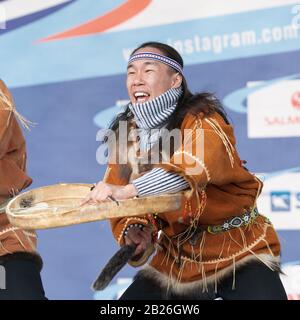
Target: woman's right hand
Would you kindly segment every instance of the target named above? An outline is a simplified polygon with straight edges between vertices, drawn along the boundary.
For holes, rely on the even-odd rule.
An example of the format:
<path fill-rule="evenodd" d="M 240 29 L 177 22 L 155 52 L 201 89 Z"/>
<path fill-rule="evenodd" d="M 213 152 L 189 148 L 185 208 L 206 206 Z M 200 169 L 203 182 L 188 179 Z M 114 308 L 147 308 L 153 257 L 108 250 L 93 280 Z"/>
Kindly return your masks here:
<path fill-rule="evenodd" d="M 135 256 L 141 255 L 151 244 L 152 242 L 152 228 L 150 227 L 144 226 L 143 229 L 142 229 L 138 227 L 133 227 L 129 229 L 125 237 L 125 242 L 128 246 L 129 245 L 135 244 L 137 246 L 134 255 Z"/>

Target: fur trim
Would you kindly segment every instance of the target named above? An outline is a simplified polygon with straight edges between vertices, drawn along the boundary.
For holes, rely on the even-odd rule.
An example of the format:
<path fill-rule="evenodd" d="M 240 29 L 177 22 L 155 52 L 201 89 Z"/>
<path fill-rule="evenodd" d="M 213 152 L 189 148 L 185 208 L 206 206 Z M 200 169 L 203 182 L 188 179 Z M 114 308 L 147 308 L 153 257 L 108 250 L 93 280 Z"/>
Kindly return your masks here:
<path fill-rule="evenodd" d="M 202 292 L 207 291 L 207 286 L 214 287 L 216 282 L 219 282 L 223 279 L 242 267 L 252 262 L 258 262 L 263 263 L 273 271 L 281 272 L 280 269 L 280 257 L 275 257 L 271 255 L 265 254 L 260 254 L 256 256 L 249 255 L 238 261 L 234 264 L 217 272 L 213 275 L 197 281 L 182 283 L 177 281 L 173 278 L 171 278 L 167 275 L 160 272 L 153 267 L 148 265 L 138 272 L 137 277 L 141 277 L 154 282 L 164 291 L 165 291 L 169 294 L 175 294 L 185 295 L 191 298 L 198 292 Z"/>
<path fill-rule="evenodd" d="M 17 111 L 14 103 L 10 97 L 1 90 L 1 87 L 0 90 L 0 109 L 7 110 L 14 113 L 16 117 L 20 122 L 23 126 L 25 128 L 28 130 L 30 130 L 30 126 L 34 126 L 35 124 L 24 117 Z M 3 82 L 3 81 L 0 80 L 0 84 L 4 85 L 7 90 L 8 90 Z M 10 117 L 8 117 L 7 126 L 8 126 L 9 121 Z"/>

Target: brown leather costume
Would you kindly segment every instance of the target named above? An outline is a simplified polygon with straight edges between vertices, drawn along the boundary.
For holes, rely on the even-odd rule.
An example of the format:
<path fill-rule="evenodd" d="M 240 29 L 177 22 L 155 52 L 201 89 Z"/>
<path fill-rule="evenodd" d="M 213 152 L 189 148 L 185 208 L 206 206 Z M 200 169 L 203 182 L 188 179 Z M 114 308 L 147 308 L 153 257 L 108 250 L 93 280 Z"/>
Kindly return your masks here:
<path fill-rule="evenodd" d="M 14 257 L 18 256 L 34 258 L 41 264 L 40 258 L 36 253 L 36 236 L 35 232 L 27 230 L 22 230 L 10 224 L 4 211 L 5 205 L 9 199 L 30 185 L 32 182 L 31 178 L 26 174 L 26 149 L 24 137 L 15 116 L 20 117 L 15 108 L 12 96 L 3 81 L 0 80 L 0 262 L 6 258 L 10 258 L 14 252 Z"/>
<path fill-rule="evenodd" d="M 258 179 L 245 168 L 237 153 L 233 129 L 231 125 L 226 124 L 222 117 L 216 113 L 206 116 L 201 113 L 196 116 L 187 114 L 181 126 L 182 136 L 187 138 L 187 143 L 175 151 L 169 162 L 156 165 L 166 170 L 175 172 L 183 176 L 189 182 L 191 189 L 186 193 L 181 209 L 175 212 L 168 212 L 158 215 L 156 219 L 152 219 L 154 212 L 149 212 L 150 215 L 112 219 L 111 224 L 114 236 L 120 245 L 124 244 L 123 232 L 129 224 L 137 223 L 145 225 L 152 224 L 154 228 L 160 229 L 159 237 L 156 243 L 156 252 L 152 259 L 142 272 L 146 276 L 157 281 L 160 285 L 170 288 L 175 291 L 189 291 L 199 285 L 204 289 L 209 285 L 217 285 L 218 280 L 230 273 L 235 273 L 235 269 L 252 260 L 257 260 L 262 262 L 272 269 L 276 269 L 279 263 L 280 245 L 275 231 L 270 222 L 256 211 L 256 201 L 262 189 L 262 182 Z M 126 185 L 129 181 L 122 178 L 120 166 L 116 165 L 109 165 L 110 170 L 106 182 L 118 185 Z M 232 222 L 234 217 L 242 218 L 245 213 L 249 215 L 243 224 L 226 229 L 226 222 Z M 199 157 L 196 144 L 203 140 L 204 146 L 204 153 Z M 189 129 L 190 133 L 185 133 L 184 129 Z"/>

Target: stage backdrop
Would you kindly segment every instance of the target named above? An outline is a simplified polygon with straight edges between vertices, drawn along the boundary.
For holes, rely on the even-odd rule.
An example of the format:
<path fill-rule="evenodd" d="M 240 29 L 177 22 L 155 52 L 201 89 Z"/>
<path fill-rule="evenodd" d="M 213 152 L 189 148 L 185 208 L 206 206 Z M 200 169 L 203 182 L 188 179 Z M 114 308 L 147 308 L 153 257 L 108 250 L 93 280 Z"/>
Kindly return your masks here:
<path fill-rule="evenodd" d="M 281 239 L 284 268 L 287 275 L 283 279 L 290 298 L 295 299 L 300 297 L 300 162 L 300 6 L 299 1 L 283 0 L 243 0 L 230 2 L 225 0 L 73 0 L 10 0 L 0 2 L 0 76 L 12 90 L 19 112 L 37 124 L 26 136 L 28 147 L 28 170 L 34 181 L 31 188 L 62 182 L 97 182 L 103 177 L 104 167 L 96 162 L 96 153 L 99 146 L 97 131 L 106 125 L 128 98 L 125 87 L 126 62 L 132 49 L 143 42 L 152 40 L 165 42 L 175 47 L 182 55 L 186 64 L 184 72 L 192 91 L 212 91 L 221 99 L 235 128 L 241 158 L 247 160 L 247 168 L 261 176 L 265 184 L 258 208 L 273 221 Z M 51 299 L 105 299 L 116 298 L 129 283 L 136 270 L 126 266 L 106 291 L 93 293 L 90 286 L 100 270 L 117 249 L 106 221 L 38 232 L 39 249 L 44 261 L 42 276 L 47 296 Z"/>

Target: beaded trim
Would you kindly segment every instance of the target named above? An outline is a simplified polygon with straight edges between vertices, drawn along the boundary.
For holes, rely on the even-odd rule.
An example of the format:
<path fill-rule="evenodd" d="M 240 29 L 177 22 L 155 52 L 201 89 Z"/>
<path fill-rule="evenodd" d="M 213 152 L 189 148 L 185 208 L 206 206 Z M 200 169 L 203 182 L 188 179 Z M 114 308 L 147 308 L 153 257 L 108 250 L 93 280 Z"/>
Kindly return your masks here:
<path fill-rule="evenodd" d="M 132 224 L 128 225 L 123 233 L 123 237 L 125 237 L 128 233 L 131 228 L 136 227 L 140 228 L 142 230 L 144 226 L 144 225 L 136 223 L 134 224 Z"/>
<path fill-rule="evenodd" d="M 242 226 L 245 226 L 251 223 L 259 214 L 259 213 L 256 207 L 250 212 L 247 212 L 240 216 L 235 216 L 232 218 L 227 220 L 222 224 L 220 225 L 208 226 L 207 229 L 208 232 L 214 234 L 225 231 L 227 231 L 234 228 L 238 228 Z"/>
<path fill-rule="evenodd" d="M 120 244 L 123 238 L 124 232 L 129 224 L 134 221 L 136 224 L 137 222 L 135 221 L 139 221 L 142 223 L 138 223 L 142 225 L 143 224 L 147 225 L 148 224 L 148 220 L 140 218 L 127 218 L 121 231 L 119 234 L 118 239 L 117 237 L 117 242 Z"/>
<path fill-rule="evenodd" d="M 155 53 L 149 52 L 139 52 L 141 53 L 133 54 L 129 59 L 128 64 L 129 64 L 133 61 L 140 59 L 149 59 L 158 61 L 163 63 L 173 68 L 182 74 L 183 74 L 183 70 L 181 65 L 176 61 L 175 60 L 163 55 Z"/>
<path fill-rule="evenodd" d="M 227 261 L 234 259 L 239 256 L 248 251 L 249 252 L 253 253 L 252 249 L 259 243 L 262 241 L 264 241 L 266 236 L 267 230 L 270 226 L 267 221 L 267 225 L 266 223 L 263 228 L 263 233 L 251 243 L 245 247 L 231 255 L 227 257 L 214 259 L 203 261 L 204 260 L 199 261 L 183 255 L 181 258 L 187 262 L 200 264 L 201 265 L 208 264 L 212 264 L 219 263 Z M 254 256 L 258 257 L 258 254 Z"/>

